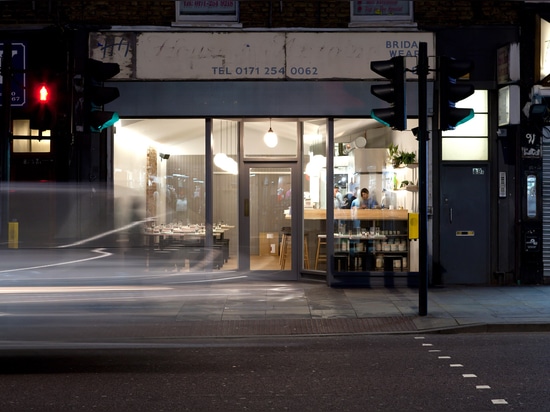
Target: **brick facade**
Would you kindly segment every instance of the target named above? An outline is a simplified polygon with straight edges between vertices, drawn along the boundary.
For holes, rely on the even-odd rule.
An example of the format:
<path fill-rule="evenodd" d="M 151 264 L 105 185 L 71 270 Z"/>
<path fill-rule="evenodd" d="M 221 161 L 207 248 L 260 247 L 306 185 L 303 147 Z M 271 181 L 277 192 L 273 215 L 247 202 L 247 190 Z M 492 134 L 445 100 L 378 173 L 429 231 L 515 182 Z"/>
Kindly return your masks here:
<path fill-rule="evenodd" d="M 159 26 L 170 27 L 175 20 L 175 1 L 171 0 L 95 0 L 90 1 L 76 0 L 38 0 L 34 1 L 0 2 L 0 25 L 13 26 L 32 24 L 56 24 L 62 26 L 69 24 L 105 26 L 113 25 L 124 26 Z M 249 0 L 240 2 L 240 22 L 244 28 L 262 27 L 267 28 L 347 28 L 350 20 L 349 0 L 275 1 Z M 523 3 L 518 1 L 482 0 L 423 0 L 414 2 L 414 18 L 420 29 L 425 30 L 441 27 L 451 27 L 475 25 L 509 25 L 518 24 L 520 13 Z"/>

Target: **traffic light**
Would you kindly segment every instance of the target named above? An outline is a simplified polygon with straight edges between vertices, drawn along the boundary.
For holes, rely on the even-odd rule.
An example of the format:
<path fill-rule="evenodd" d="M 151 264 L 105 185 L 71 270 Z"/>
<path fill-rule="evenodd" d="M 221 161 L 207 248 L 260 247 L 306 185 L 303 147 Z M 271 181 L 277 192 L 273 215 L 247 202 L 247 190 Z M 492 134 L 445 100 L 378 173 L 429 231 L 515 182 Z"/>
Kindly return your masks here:
<path fill-rule="evenodd" d="M 84 80 L 84 111 L 86 112 L 84 122 L 88 127 L 84 127 L 94 132 L 99 132 L 108 127 L 112 126 L 119 118 L 118 113 L 103 110 L 104 105 L 113 101 L 120 96 L 118 88 L 114 87 L 104 87 L 104 82 L 115 76 L 120 72 L 120 66 L 116 63 L 106 63 L 92 59 L 88 59 L 86 66 Z"/>
<path fill-rule="evenodd" d="M 371 70 L 389 80 L 391 83 L 387 84 L 371 86 L 371 93 L 375 96 L 391 104 L 390 108 L 371 109 L 371 117 L 386 126 L 399 130 L 405 130 L 407 126 L 406 99 L 406 78 L 405 57 L 399 56 L 389 60 L 381 61 L 372 61 L 370 65 Z"/>
<path fill-rule="evenodd" d="M 55 106 L 55 91 L 50 83 L 37 82 L 33 87 L 33 90 L 31 96 L 31 101 L 30 128 L 34 130 L 39 130 L 39 132 L 50 130 L 54 127 L 56 115 Z"/>
<path fill-rule="evenodd" d="M 456 80 L 470 73 L 474 66 L 473 62 L 469 60 L 458 60 L 444 56 L 439 57 L 439 93 L 440 99 L 439 109 L 440 113 L 439 120 L 440 131 L 453 130 L 459 125 L 466 122 L 475 116 L 472 108 L 457 108 L 455 103 L 468 97 L 474 93 L 475 89 L 473 85 L 468 83 L 462 83 Z"/>

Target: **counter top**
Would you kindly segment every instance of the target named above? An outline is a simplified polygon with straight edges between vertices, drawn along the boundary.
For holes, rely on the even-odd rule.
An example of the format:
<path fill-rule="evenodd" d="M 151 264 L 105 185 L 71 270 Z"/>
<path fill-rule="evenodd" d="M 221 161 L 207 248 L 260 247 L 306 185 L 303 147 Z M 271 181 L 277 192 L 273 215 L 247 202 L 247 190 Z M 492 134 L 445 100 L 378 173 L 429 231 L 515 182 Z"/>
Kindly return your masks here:
<path fill-rule="evenodd" d="M 371 209 L 360 209 L 355 212 L 355 216 L 352 217 L 352 209 L 334 209 L 334 220 L 355 220 L 353 219 L 361 220 L 408 220 L 408 210 Z M 304 209 L 304 220 L 322 220 L 326 219 L 326 209 Z"/>

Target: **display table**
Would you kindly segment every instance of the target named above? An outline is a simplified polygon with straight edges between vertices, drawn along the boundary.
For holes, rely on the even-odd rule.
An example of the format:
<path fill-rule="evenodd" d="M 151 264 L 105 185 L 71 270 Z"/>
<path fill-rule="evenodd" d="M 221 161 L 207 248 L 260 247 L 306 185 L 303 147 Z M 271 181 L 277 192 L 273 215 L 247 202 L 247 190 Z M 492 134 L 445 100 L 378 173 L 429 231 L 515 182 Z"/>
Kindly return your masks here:
<path fill-rule="evenodd" d="M 333 236 L 334 240 L 334 256 L 339 258 L 336 272 L 360 270 L 365 271 L 387 271 L 391 264 L 391 271 L 402 272 L 408 270 L 410 261 L 409 224 L 409 211 L 402 209 L 334 209 L 335 232 Z M 326 209 L 304 209 L 304 225 L 309 231 L 323 236 L 326 218 Z M 344 266 L 343 261 L 346 254 L 348 258 L 348 264 Z M 361 234 L 356 233 L 356 226 L 360 226 Z M 321 222 L 315 226 L 314 220 Z"/>

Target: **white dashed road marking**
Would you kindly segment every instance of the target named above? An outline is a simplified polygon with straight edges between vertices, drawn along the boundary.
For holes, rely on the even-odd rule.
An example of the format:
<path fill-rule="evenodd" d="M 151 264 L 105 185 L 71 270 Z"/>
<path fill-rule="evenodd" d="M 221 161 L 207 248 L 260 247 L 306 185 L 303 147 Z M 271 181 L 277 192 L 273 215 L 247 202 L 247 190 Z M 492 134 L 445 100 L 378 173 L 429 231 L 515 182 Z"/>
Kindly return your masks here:
<path fill-rule="evenodd" d="M 504 399 L 491 399 L 492 405 L 506 405 L 509 403 Z M 476 385 L 476 389 L 481 390 L 487 390 L 492 388 L 488 385 Z M 472 373 L 461 374 L 463 378 L 477 378 L 477 375 Z M 465 367 L 461 364 L 457 363 L 451 363 L 448 367 L 455 368 L 460 368 Z M 439 353 L 442 351 L 438 349 L 429 349 L 428 352 L 433 353 Z M 451 356 L 443 355 L 438 357 L 438 359 L 451 359 Z M 422 343 L 422 347 L 433 347 L 433 344 L 427 343 Z M 421 340 L 426 339 L 421 336 L 417 336 L 413 338 L 416 340 Z"/>

